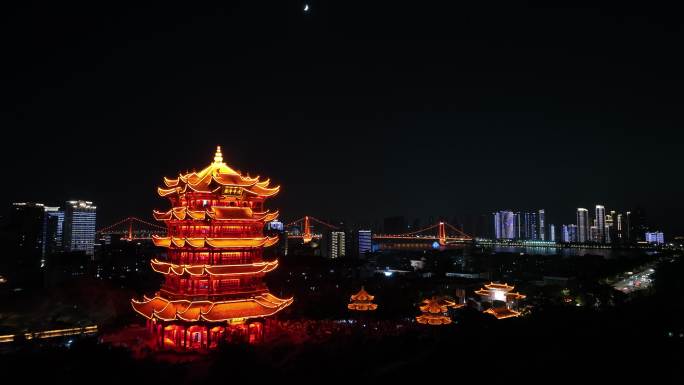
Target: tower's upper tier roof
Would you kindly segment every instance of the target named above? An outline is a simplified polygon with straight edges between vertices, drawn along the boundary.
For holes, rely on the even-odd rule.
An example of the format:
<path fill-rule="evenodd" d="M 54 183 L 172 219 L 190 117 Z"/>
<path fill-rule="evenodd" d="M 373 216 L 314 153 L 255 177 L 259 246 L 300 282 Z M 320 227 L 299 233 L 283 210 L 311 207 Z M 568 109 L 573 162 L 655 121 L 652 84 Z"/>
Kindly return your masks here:
<path fill-rule="evenodd" d="M 192 191 L 211 193 L 219 192 L 223 189 L 233 191 L 239 191 L 239 189 L 256 196 L 270 197 L 276 194 L 280 191 L 280 186 L 270 187 L 270 179 L 262 180 L 258 177 L 251 177 L 248 175 L 244 175 L 228 166 L 223 161 L 221 150 L 219 146 L 215 155 L 214 160 L 210 165 L 198 172 L 189 172 L 185 174 L 180 174 L 178 178 L 164 178 L 165 187 L 159 187 L 158 192 L 160 196 L 166 196 L 177 193 L 182 194 L 186 192 L 188 188 Z"/>
<path fill-rule="evenodd" d="M 272 212 L 268 211 L 262 212 L 254 212 L 251 208 L 245 207 L 214 207 L 203 210 L 191 210 L 186 207 L 174 207 L 166 212 L 154 211 L 153 215 L 155 219 L 160 221 L 192 219 L 193 220 L 204 220 L 208 218 L 213 220 L 222 221 L 261 221 L 268 222 L 277 219 L 279 214 L 278 211 Z"/>

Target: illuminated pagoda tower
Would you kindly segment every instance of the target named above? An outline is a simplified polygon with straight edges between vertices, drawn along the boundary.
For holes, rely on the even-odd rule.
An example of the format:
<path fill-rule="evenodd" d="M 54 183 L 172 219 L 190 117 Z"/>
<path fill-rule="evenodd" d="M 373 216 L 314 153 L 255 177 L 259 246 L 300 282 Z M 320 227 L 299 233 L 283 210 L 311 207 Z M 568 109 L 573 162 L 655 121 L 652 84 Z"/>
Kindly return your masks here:
<path fill-rule="evenodd" d="M 374 298 L 374 296 L 365 291 L 364 287 L 361 287 L 360 291 L 350 297 L 350 302 L 347 306 L 349 310 L 362 311 L 373 311 L 377 309 L 378 305 L 372 302 Z"/>
<path fill-rule="evenodd" d="M 280 299 L 269 293 L 268 289 L 262 281 L 265 274 L 275 269 L 279 262 L 263 260 L 263 249 L 277 243 L 278 237 L 266 237 L 263 233 L 264 223 L 276 219 L 279 213 L 264 210 L 264 200 L 279 193 L 279 187 L 269 187 L 269 181 L 243 175 L 227 166 L 218 147 L 213 162 L 201 171 L 182 174 L 176 179 L 164 178 L 165 188 L 158 188 L 158 194 L 170 200 L 172 208 L 165 212 L 154 211 L 154 218 L 166 223 L 167 237 L 153 237 L 154 245 L 166 248 L 166 256 L 162 260 L 154 259 L 150 262 L 153 270 L 164 275 L 166 280 L 153 298 L 146 297 L 141 301 L 131 300 L 134 310 L 144 316 L 159 348 L 199 350 L 215 347 L 220 340 L 258 342 L 263 338 L 264 318 L 273 315 L 292 303 L 293 299 Z"/>
<path fill-rule="evenodd" d="M 444 297 L 433 297 L 430 299 L 425 299 L 420 307 L 422 314 L 416 317 L 416 321 L 419 323 L 429 325 L 445 325 L 453 322 L 448 314 L 448 308 L 459 308 L 464 306 L 463 304 L 459 304 L 452 300 Z"/>
<path fill-rule="evenodd" d="M 517 292 L 513 292 L 514 286 L 510 286 L 506 284 L 492 283 L 490 282 L 481 289 L 474 292 L 492 303 L 492 307 L 484 311 L 485 313 L 493 315 L 498 319 L 502 319 L 520 316 L 520 312 L 513 309 L 517 307 L 518 300 L 524 299 L 526 296 Z M 504 303 L 498 306 L 495 303 Z"/>

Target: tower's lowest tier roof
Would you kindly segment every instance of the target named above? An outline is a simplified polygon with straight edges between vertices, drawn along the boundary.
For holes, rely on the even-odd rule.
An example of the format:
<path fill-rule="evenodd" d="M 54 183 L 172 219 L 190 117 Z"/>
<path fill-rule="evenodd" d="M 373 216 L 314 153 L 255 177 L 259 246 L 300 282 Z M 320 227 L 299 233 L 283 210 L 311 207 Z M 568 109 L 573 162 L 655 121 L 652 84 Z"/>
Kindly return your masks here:
<path fill-rule="evenodd" d="M 170 301 L 161 297 L 147 298 L 143 301 L 132 301 L 132 306 L 135 311 L 149 319 L 159 319 L 163 321 L 171 321 L 180 320 L 188 322 L 206 321 L 211 322 L 223 322 L 235 319 L 243 319 L 265 317 L 275 314 L 292 303 L 293 298 L 283 299 L 276 297 L 269 293 L 265 293 L 254 297 L 239 300 L 215 302 L 209 301 L 194 301 L 184 300 Z"/>

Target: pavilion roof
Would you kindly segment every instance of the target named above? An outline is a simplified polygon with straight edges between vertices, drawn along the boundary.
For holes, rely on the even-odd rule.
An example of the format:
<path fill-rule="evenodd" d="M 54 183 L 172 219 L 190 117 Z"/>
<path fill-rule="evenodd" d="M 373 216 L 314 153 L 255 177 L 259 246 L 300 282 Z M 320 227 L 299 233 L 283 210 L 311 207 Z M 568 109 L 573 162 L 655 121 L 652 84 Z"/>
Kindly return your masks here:
<path fill-rule="evenodd" d="M 444 315 L 440 315 L 425 313 L 415 318 L 418 323 L 432 325 L 444 325 L 452 323 L 452 321 L 450 317 Z"/>
<path fill-rule="evenodd" d="M 374 296 L 369 294 L 365 289 L 364 287 L 360 287 L 362 288 L 355 294 L 351 295 L 351 301 L 372 301 L 374 298 Z"/>
<path fill-rule="evenodd" d="M 481 296 L 489 297 L 494 296 L 494 293 L 504 291 L 505 295 L 507 301 L 512 300 L 524 299 L 526 296 L 518 292 L 513 292 L 514 286 L 508 285 L 507 284 L 491 283 L 484 285 L 484 287 L 474 292 Z"/>
<path fill-rule="evenodd" d="M 445 298 L 433 297 L 432 298 L 423 300 L 422 304 L 419 308 L 423 313 L 436 314 L 442 314 L 448 312 L 448 307 L 452 307 L 456 305 L 455 302 Z"/>
<path fill-rule="evenodd" d="M 377 309 L 378 305 L 374 303 L 370 302 L 352 302 L 347 305 L 347 306 L 349 310 L 364 311 L 373 311 Z"/>
<path fill-rule="evenodd" d="M 489 284 L 485 284 L 484 287 L 487 289 L 491 290 L 510 291 L 514 289 L 514 286 L 507 285 L 506 283 L 498 283 L 490 282 Z"/>
<path fill-rule="evenodd" d="M 355 294 L 351 295 L 350 302 L 347 306 L 349 310 L 366 311 L 372 311 L 377 309 L 378 305 L 373 303 L 374 296 L 369 294 L 364 287 L 360 287 L 362 288 Z"/>
<path fill-rule="evenodd" d="M 521 313 L 517 311 L 510 309 L 506 307 L 503 307 L 499 308 L 491 308 L 484 311 L 484 313 L 493 315 L 494 316 L 498 319 L 502 319 L 521 316 L 520 315 Z"/>

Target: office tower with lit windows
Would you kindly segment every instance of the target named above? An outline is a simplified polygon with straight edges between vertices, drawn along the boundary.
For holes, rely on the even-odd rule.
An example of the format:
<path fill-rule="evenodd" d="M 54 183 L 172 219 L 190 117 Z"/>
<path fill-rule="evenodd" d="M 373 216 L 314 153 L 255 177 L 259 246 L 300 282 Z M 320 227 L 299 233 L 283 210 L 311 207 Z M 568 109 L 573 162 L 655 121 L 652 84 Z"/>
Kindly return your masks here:
<path fill-rule="evenodd" d="M 546 239 L 545 236 L 546 231 L 545 224 L 545 210 L 543 209 L 539 209 L 541 210 L 538 210 L 537 218 L 538 226 L 537 236 L 536 240 L 542 240 L 542 241 Z"/>
<path fill-rule="evenodd" d="M 577 224 L 576 222 L 577 229 L 577 242 L 584 243 L 589 241 L 589 230 L 590 232 L 588 210 L 584 208 L 577 208 Z"/>
<path fill-rule="evenodd" d="M 589 241 L 595 243 L 599 242 L 599 234 L 598 229 L 596 225 L 592 225 L 591 227 L 590 225 L 589 237 Z"/>
<path fill-rule="evenodd" d="M 568 231 L 570 242 L 578 242 L 578 229 L 576 224 L 571 224 L 569 225 L 568 226 Z"/>
<path fill-rule="evenodd" d="M 612 210 L 606 216 L 607 235 L 608 243 L 616 243 L 619 241 L 618 230 L 618 218 L 619 214 L 616 211 Z"/>
<path fill-rule="evenodd" d="M 570 243 L 577 242 L 577 225 L 573 224 L 568 224 L 570 225 L 563 225 L 562 228 L 561 241 L 565 243 Z"/>
<path fill-rule="evenodd" d="M 556 242 L 556 236 L 555 225 L 553 224 L 549 224 L 549 235 L 548 240 L 551 242 Z"/>
<path fill-rule="evenodd" d="M 57 207 L 44 206 L 45 212 L 43 223 L 43 257 L 56 252 L 62 251 L 62 238 L 63 234 L 64 212 Z"/>
<path fill-rule="evenodd" d="M 631 216 L 631 212 L 627 211 L 624 216 L 623 223 L 623 231 L 625 239 L 628 243 L 632 241 L 632 237 Z"/>
<path fill-rule="evenodd" d="M 522 215 L 522 226 L 523 230 L 522 238 L 526 240 L 539 240 L 538 231 L 538 214 L 535 212 L 523 212 Z"/>
<path fill-rule="evenodd" d="M 515 232 L 515 214 L 511 211 L 499 211 L 494 214 L 494 231 L 496 239 L 514 239 L 516 235 Z"/>
<path fill-rule="evenodd" d="M 615 230 L 614 232 L 617 238 L 613 241 L 617 243 L 622 243 L 625 241 L 624 226 L 624 221 L 625 215 L 621 213 L 618 213 L 615 219 L 616 219 L 614 224 Z"/>
<path fill-rule="evenodd" d="M 655 231 L 657 232 L 646 232 L 645 235 L 645 239 L 647 243 L 659 244 L 663 244 L 665 243 L 664 236 L 663 232 Z"/>
<path fill-rule="evenodd" d="M 83 252 L 87 255 L 94 256 L 94 247 L 96 228 L 96 208 L 91 201 L 75 200 L 66 202 L 64 213 L 64 218 L 62 234 L 63 244 L 65 251 L 74 252 Z"/>
<path fill-rule="evenodd" d="M 331 231 L 330 250 L 330 258 L 335 258 L 344 257 L 346 254 L 346 243 L 345 239 L 346 239 L 344 231 Z"/>
<path fill-rule="evenodd" d="M 58 207 L 45 206 L 45 215 L 43 218 L 43 257 L 57 252 L 62 251 L 62 234 L 64 226 L 64 212 Z"/>
<path fill-rule="evenodd" d="M 367 253 L 372 251 L 372 234 L 371 230 L 358 230 L 358 250 L 359 256 L 363 256 Z"/>
<path fill-rule="evenodd" d="M 524 239 L 523 217 L 522 213 L 518 212 L 515 212 L 514 217 L 514 230 L 515 238 L 518 239 Z"/>
<path fill-rule="evenodd" d="M 602 205 L 596 205 L 595 210 L 595 219 L 596 233 L 596 237 L 595 241 L 599 243 L 606 243 L 607 239 L 606 234 L 606 220 L 605 207 Z"/>

